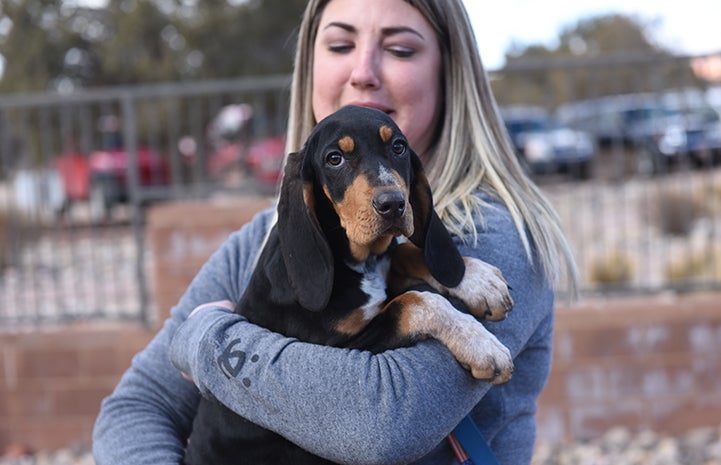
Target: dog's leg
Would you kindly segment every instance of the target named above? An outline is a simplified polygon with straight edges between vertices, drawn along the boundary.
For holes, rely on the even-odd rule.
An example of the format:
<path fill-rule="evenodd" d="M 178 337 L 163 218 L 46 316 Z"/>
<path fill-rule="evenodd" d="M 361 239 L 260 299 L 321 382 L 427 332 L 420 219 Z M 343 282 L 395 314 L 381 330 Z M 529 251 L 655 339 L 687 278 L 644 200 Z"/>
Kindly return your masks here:
<path fill-rule="evenodd" d="M 422 250 L 410 243 L 400 245 L 394 253 L 393 258 L 393 270 L 403 276 L 407 276 L 424 281 L 439 292 L 458 298 L 465 303 L 471 313 L 477 317 L 495 321 L 504 320 L 514 305 L 509 293 L 509 288 L 499 269 L 485 262 L 474 258 L 464 257 L 466 269 L 463 279 L 459 285 L 453 288 L 446 288 L 434 279 L 425 263 Z"/>
<path fill-rule="evenodd" d="M 386 307 L 383 313 L 395 314 L 397 325 L 396 331 L 402 336 L 414 339 L 432 337 L 445 344 L 460 363 L 469 370 L 475 378 L 486 380 L 492 384 L 502 384 L 509 380 L 513 371 L 513 361 L 509 350 L 474 317 L 456 310 L 444 296 L 432 292 L 408 291 L 392 300 Z"/>

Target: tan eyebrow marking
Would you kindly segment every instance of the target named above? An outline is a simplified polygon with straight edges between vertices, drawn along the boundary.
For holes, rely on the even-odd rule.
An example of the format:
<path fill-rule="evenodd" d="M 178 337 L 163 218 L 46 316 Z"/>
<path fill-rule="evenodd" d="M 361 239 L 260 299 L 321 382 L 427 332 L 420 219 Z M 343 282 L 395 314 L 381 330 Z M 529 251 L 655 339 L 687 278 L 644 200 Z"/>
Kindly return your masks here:
<path fill-rule="evenodd" d="M 392 130 L 390 127 L 383 125 L 385 126 L 381 126 L 379 131 L 380 135 L 381 138 L 383 142 L 387 142 L 390 138 L 392 135 Z"/>
<path fill-rule="evenodd" d="M 339 147 L 344 151 L 344 152 L 349 153 L 353 151 L 354 149 L 354 140 L 349 136 L 345 136 L 338 140 Z"/>

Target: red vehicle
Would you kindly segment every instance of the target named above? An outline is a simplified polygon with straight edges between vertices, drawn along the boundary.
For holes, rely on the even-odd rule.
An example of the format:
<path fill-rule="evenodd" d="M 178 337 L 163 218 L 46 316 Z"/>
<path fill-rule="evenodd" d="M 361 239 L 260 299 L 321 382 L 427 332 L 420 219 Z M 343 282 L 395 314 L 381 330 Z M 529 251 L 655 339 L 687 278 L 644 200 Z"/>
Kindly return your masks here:
<path fill-rule="evenodd" d="M 210 150 L 206 166 L 211 182 L 223 181 L 230 172 L 239 171 L 257 183 L 256 187 L 263 189 L 275 188 L 279 181 L 285 150 L 285 138 L 279 136 L 254 139 L 248 130 L 254 112 L 248 104 L 225 106 L 209 125 L 206 135 Z M 111 116 L 101 118 L 100 125 L 106 149 L 95 151 L 86 156 L 78 151 L 72 151 L 62 155 L 55 160 L 55 168 L 62 179 L 65 199 L 64 208 L 77 201 L 89 201 L 91 219 L 96 220 L 108 217 L 114 205 L 128 201 L 130 196 L 128 175 L 129 153 L 124 149 L 117 119 Z M 139 185 L 144 187 L 168 185 L 171 181 L 168 158 L 148 147 L 140 146 L 137 151 L 137 173 Z M 187 135 L 179 141 L 178 147 L 183 157 L 182 164 L 185 170 L 193 170 L 198 160 L 196 156 L 197 143 Z"/>
<path fill-rule="evenodd" d="M 128 185 L 128 153 L 122 147 L 92 152 L 87 157 L 75 151 L 61 156 L 55 160 L 55 168 L 62 178 L 65 194 L 65 207 L 76 201 L 89 201 L 91 218 L 96 220 L 109 216 L 112 207 L 129 199 Z M 166 159 L 148 147 L 142 147 L 137 150 L 138 183 L 143 186 L 165 185 L 169 183 L 169 172 Z"/>
<path fill-rule="evenodd" d="M 212 151 L 209 157 L 208 170 L 211 178 L 216 180 L 234 169 L 239 169 L 259 183 L 261 188 L 274 188 L 279 181 L 285 152 L 285 138 L 281 136 L 273 136 L 257 139 L 251 137 L 245 132 L 254 116 L 253 108 L 246 104 L 226 105 L 209 124 L 207 132 L 207 137 Z"/>

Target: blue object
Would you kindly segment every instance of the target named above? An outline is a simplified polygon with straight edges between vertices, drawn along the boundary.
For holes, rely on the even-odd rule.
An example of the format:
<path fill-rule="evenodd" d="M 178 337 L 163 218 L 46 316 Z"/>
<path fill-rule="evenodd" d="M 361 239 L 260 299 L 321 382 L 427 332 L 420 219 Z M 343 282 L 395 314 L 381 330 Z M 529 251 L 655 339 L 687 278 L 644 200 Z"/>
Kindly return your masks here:
<path fill-rule="evenodd" d="M 461 463 L 461 465 L 499 465 L 498 461 L 470 415 L 463 419 L 453 431 L 453 433 L 470 459 Z"/>

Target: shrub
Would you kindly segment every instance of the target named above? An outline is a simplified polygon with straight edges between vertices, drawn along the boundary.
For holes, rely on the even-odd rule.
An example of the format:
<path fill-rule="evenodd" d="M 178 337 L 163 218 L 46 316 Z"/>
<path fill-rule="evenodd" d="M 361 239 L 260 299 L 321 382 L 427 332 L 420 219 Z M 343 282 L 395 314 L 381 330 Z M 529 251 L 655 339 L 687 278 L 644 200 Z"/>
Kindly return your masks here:
<path fill-rule="evenodd" d="M 669 258 L 666 263 L 665 270 L 666 277 L 671 281 L 684 281 L 696 278 L 707 278 L 718 279 L 721 275 L 721 248 L 708 244 L 705 248 L 674 255 Z"/>
<path fill-rule="evenodd" d="M 592 260 L 589 272 L 589 278 L 592 284 L 605 286 L 626 284 L 630 282 L 633 276 L 633 261 L 628 253 L 618 250 L 613 250 L 607 255 Z"/>
<path fill-rule="evenodd" d="M 690 233 L 696 220 L 707 214 L 705 206 L 703 193 L 691 191 L 686 188 L 675 186 L 667 186 L 660 189 L 657 196 L 654 212 L 657 225 L 663 234 L 675 236 L 685 236 Z"/>

